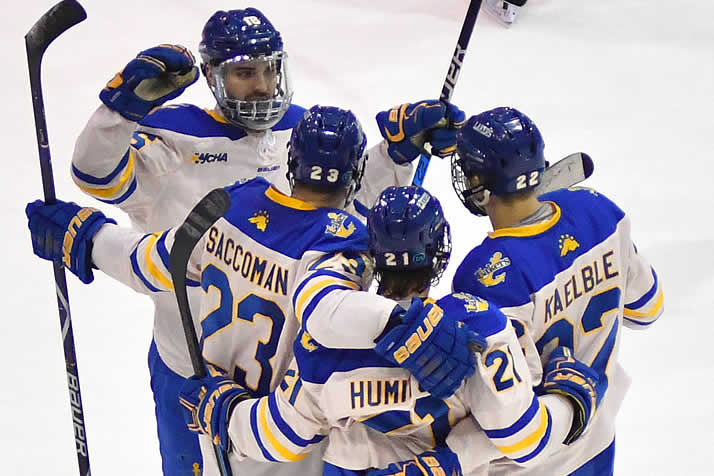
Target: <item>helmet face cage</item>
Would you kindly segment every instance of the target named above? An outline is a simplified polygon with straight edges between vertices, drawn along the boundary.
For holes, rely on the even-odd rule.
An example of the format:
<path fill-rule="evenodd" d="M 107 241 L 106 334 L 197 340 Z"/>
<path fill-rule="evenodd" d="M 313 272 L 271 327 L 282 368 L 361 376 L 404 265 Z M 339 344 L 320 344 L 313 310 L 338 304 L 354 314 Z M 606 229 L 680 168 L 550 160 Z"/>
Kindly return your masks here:
<path fill-rule="evenodd" d="M 288 65 L 287 53 L 283 51 L 277 51 L 269 55 L 250 56 L 250 55 L 237 56 L 221 62 L 211 68 L 211 79 L 209 85 L 225 118 L 230 121 L 244 128 L 254 130 L 266 130 L 278 123 L 290 106 L 293 94 Z M 275 76 L 275 84 L 271 97 L 259 99 L 243 99 L 231 97 L 226 87 L 226 75 L 230 69 L 238 65 L 256 69 L 259 75 L 265 70 L 272 72 Z"/>
<path fill-rule="evenodd" d="M 490 191 L 486 189 L 485 184 L 480 184 L 474 187 L 471 183 L 470 178 L 464 171 L 463 162 L 457 152 L 451 156 L 451 171 L 452 185 L 457 195 L 466 208 L 473 214 L 477 216 L 486 216 L 487 212 L 485 207 L 489 200 L 490 195 Z"/>

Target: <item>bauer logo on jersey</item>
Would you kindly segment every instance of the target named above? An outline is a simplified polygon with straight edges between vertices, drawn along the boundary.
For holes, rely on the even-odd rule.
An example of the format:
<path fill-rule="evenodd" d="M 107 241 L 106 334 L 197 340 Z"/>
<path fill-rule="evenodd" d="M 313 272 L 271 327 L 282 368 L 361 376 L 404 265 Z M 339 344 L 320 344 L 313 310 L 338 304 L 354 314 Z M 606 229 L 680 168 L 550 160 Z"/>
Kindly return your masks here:
<path fill-rule="evenodd" d="M 347 227 L 345 225 L 348 215 L 341 213 L 329 212 L 328 216 L 331 220 L 330 224 L 326 226 L 325 233 L 341 238 L 347 238 L 354 232 L 356 227 L 354 223 L 348 223 Z"/>
<path fill-rule="evenodd" d="M 488 302 L 482 299 L 467 293 L 455 293 L 451 295 L 460 300 L 464 301 L 464 306 L 467 312 L 479 312 L 484 311 L 488 309 Z"/>
<path fill-rule="evenodd" d="M 478 279 L 484 286 L 489 287 L 497 285 L 505 281 L 506 273 L 504 272 L 498 275 L 494 276 L 494 273 L 500 271 L 510 265 L 511 261 L 509 257 L 503 257 L 502 252 L 495 252 L 487 265 L 476 270 L 476 276 Z"/>
<path fill-rule="evenodd" d="M 572 235 L 568 234 L 564 234 L 560 236 L 559 241 L 560 256 L 562 257 L 566 256 L 570 252 L 576 250 L 580 245 Z"/>
<path fill-rule="evenodd" d="M 191 161 L 198 165 L 217 162 L 228 162 L 228 156 L 226 152 L 220 153 L 199 153 L 195 152 L 191 157 Z"/>
<path fill-rule="evenodd" d="M 269 222 L 269 213 L 265 210 L 258 210 L 252 217 L 248 219 L 249 222 L 255 225 L 257 229 L 263 232 L 265 231 Z"/>

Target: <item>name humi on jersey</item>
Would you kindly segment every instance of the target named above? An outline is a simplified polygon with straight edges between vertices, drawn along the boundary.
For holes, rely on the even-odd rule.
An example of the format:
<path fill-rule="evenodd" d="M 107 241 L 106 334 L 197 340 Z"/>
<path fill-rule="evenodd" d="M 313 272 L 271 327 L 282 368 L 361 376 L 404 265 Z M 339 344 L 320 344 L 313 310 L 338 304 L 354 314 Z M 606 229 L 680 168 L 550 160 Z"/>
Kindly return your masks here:
<path fill-rule="evenodd" d="M 563 189 L 543 195 L 539 200 L 551 202 L 555 213 L 546 223 L 494 231 L 470 253 L 456 272 L 453 283 L 455 290 L 470 292 L 493 301 L 513 321 L 536 384 L 540 381 L 543 365 L 555 346 L 564 345 L 572 349 L 576 358 L 590 365 L 609 383 L 608 390 L 589 430 L 565 452 L 551 456 L 548 464 L 566 472 L 574 470 L 613 441 L 615 416 L 631 380 L 617 361 L 619 335 L 623 325 L 633 328 L 646 328 L 658 318 L 662 311 L 663 295 L 657 275 L 632 244 L 629 219 L 616 205 L 599 193 L 589 189 Z M 521 474 L 521 468 L 504 467 L 504 474 Z M 536 472 L 527 474 L 547 474 L 547 467 L 542 473 Z"/>
<path fill-rule="evenodd" d="M 477 359 L 477 371 L 453 396 L 442 400 L 423 392 L 409 372 L 394 365 L 369 349 L 338 349 L 323 347 L 302 330 L 294 346 L 295 358 L 279 388 L 268 396 L 239 403 L 232 415 L 229 430 L 235 451 L 244 457 L 270 461 L 299 461 L 328 435 L 324 459 L 334 465 L 351 470 L 385 467 L 390 463 L 411 458 L 415 454 L 443 444 L 452 426 L 472 414 L 491 442 L 501 453 L 524 463 L 537 458 L 548 442 L 551 420 L 547 409 L 534 394 L 525 359 L 520 352 L 518 340 L 507 318 L 487 302 L 465 294 L 443 297 L 439 302 L 447 320 L 457 306 L 468 309 L 466 324 L 487 338 L 487 348 Z"/>

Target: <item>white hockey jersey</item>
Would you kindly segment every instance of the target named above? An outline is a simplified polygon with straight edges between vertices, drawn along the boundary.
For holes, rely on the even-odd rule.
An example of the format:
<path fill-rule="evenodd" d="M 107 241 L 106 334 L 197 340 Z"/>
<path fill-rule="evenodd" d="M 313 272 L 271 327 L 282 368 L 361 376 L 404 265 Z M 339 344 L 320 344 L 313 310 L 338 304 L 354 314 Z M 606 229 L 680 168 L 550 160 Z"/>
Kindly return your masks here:
<path fill-rule="evenodd" d="M 217 112 L 190 105 L 170 105 L 155 110 L 138 124 L 127 120 L 102 104 L 91 118 L 77 141 L 72 162 L 72 178 L 81 189 L 98 200 L 117 206 L 128 214 L 135 228 L 144 232 L 153 232 L 179 225 L 193 206 L 210 190 L 258 176 L 266 178 L 281 192 L 289 192 L 287 177 L 287 144 L 293 127 L 305 112 L 303 108 L 293 105 L 273 129 L 262 133 L 249 133 L 223 119 Z M 193 375 L 182 330 L 178 324 L 178 311 L 174 295 L 167 293 L 158 293 L 151 296 L 155 304 L 154 337 L 159 355 L 170 369 L 185 377 Z M 386 153 L 386 146 L 383 142 L 369 150 L 362 186 L 357 198 L 364 207 L 370 207 L 381 191 L 388 186 L 408 184 L 411 179 L 412 165 L 395 165 Z M 189 289 L 190 303 L 200 302 L 202 292 L 198 289 Z M 194 317 L 198 315 L 198 308 L 192 304 Z"/>
<path fill-rule="evenodd" d="M 489 474 L 567 475 L 599 453 L 613 441 L 615 417 L 631 380 L 617 361 L 620 333 L 623 325 L 636 329 L 645 328 L 658 318 L 663 308 L 663 293 L 655 272 L 637 251 L 631 240 L 629 219 L 615 204 L 594 190 L 574 188 L 555 191 L 541 196 L 539 200 L 551 203 L 555 214 L 546 222 L 534 225 L 502 229 L 493 232 L 463 260 L 453 279 L 453 290 L 478 295 L 493 302 L 513 321 L 536 384 L 540 382 L 543 365 L 554 348 L 560 344 L 569 347 L 577 359 L 588 364 L 608 382 L 608 389 L 594 418 L 586 431 L 577 441 L 553 455 L 544 463 L 531 468 L 518 468 L 505 459 L 492 464 Z"/>
<path fill-rule="evenodd" d="M 314 328 L 333 325 L 309 314 L 317 299 L 329 306 L 339 305 L 349 314 L 355 314 L 351 328 L 342 330 L 356 347 L 372 347 L 395 305 L 393 301 L 375 294 L 353 291 L 368 287 L 371 280 L 371 266 L 364 252 L 367 246 L 367 229 L 358 219 L 342 210 L 326 208 L 317 209 L 306 203 L 282 194 L 260 177 L 227 188 L 233 201 L 230 210 L 210 228 L 196 246 L 189 262 L 188 274 L 189 284 L 203 291 L 197 320 L 204 359 L 214 368 L 226 373 L 256 396 L 266 395 L 281 382 L 293 357 L 293 344 L 301 325 L 293 309 L 292 299 L 298 282 L 308 283 L 311 291 L 298 306 L 301 319 L 310 318 Z M 169 271 L 169 253 L 174 240 L 175 228 L 153 234 L 146 234 L 105 224 L 95 236 L 92 257 L 99 269 L 141 292 L 172 294 L 173 287 Z M 291 467 L 284 470 L 298 474 L 307 474 L 304 467 Z M 211 454 L 210 442 L 202 437 L 204 455 Z M 204 472 L 206 476 L 216 469 L 206 464 Z M 177 322 L 178 332 L 183 332 Z"/>
<path fill-rule="evenodd" d="M 408 459 L 437 445 L 444 445 L 452 426 L 467 418 L 473 418 L 483 431 L 476 429 L 481 445 L 486 450 L 479 460 L 484 464 L 494 457 L 506 455 L 520 464 L 533 464 L 550 453 L 552 447 L 557 447 L 571 427 L 572 410 L 563 397 L 552 395 L 539 398 L 534 395 L 526 361 L 521 352 L 517 337 L 507 318 L 496 308 L 485 301 L 466 294 L 454 294 L 442 298 L 435 309 L 445 319 L 458 319 L 487 339 L 487 347 L 477 358 L 477 370 L 449 399 L 438 399 L 421 390 L 417 381 L 404 369 L 397 367 L 371 350 L 337 349 L 321 346 L 304 329 L 295 343 L 295 359 L 279 388 L 266 397 L 239 402 L 228 423 L 234 456 L 269 461 L 298 461 L 328 436 L 324 460 L 336 466 L 352 470 L 386 467 L 390 463 Z M 485 468 L 470 469 L 466 474 L 479 475 Z M 462 446 L 464 453 L 479 451 L 473 447 Z M 476 455 L 468 454 L 469 460 L 479 459 Z"/>

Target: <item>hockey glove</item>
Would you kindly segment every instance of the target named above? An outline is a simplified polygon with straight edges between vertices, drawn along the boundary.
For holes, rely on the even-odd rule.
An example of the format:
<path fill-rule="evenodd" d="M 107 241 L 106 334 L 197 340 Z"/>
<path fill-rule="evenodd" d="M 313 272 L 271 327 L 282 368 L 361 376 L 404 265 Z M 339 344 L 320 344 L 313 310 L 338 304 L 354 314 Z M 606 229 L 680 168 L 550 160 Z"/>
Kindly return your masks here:
<path fill-rule="evenodd" d="M 414 298 L 406 314 L 401 307 L 397 306 L 390 319 L 398 316 L 401 321 L 378 338 L 375 351 L 392 362 L 410 371 L 420 384 L 421 388 L 438 398 L 445 398 L 453 394 L 463 380 L 475 372 L 475 355 L 470 349 L 474 342 L 485 347 L 484 339 L 469 329 L 460 322 L 443 318 L 443 310 L 435 304 L 424 305 L 420 299 Z"/>
<path fill-rule="evenodd" d="M 228 422 L 234 406 L 239 402 L 251 398 L 247 391 L 225 375 L 218 376 L 192 377 L 185 381 L 179 393 L 179 402 L 184 408 L 184 418 L 190 431 L 208 435 L 214 444 L 229 452 Z"/>
<path fill-rule="evenodd" d="M 544 369 L 543 383 L 539 388 L 538 394 L 549 393 L 562 395 L 569 398 L 575 408 L 571 429 L 564 442 L 568 445 L 577 440 L 584 431 L 591 420 L 599 404 L 607 389 L 607 383 L 605 379 L 600 380 L 596 372 L 588 366 L 572 357 L 570 349 L 565 347 L 558 347 L 552 352 Z"/>
<path fill-rule="evenodd" d="M 190 51 L 179 45 L 163 44 L 140 52 L 138 56 L 127 64 L 125 68 L 114 76 L 100 93 L 99 97 L 106 106 L 119 113 L 128 120 L 138 121 L 145 117 L 153 108 L 159 106 L 169 100 L 178 97 L 184 90 L 198 79 L 199 75 L 194 58 Z"/>
<path fill-rule="evenodd" d="M 92 239 L 101 226 L 107 223 L 117 224 L 115 220 L 109 219 L 101 212 L 93 208 L 83 208 L 74 203 L 57 200 L 55 204 L 47 205 L 40 199 L 27 205 L 25 212 L 29 222 L 33 251 L 38 257 L 63 264 L 85 284 L 91 283 L 93 279 L 92 265 Z"/>
<path fill-rule="evenodd" d="M 437 100 L 426 100 L 415 103 L 398 105 L 388 111 L 383 111 L 377 114 L 376 119 L 381 134 L 388 142 L 388 153 L 395 163 L 402 164 L 413 161 L 423 150 L 425 142 L 430 142 L 432 146 L 432 154 L 442 157 L 450 155 L 456 150 L 456 134 L 458 130 L 465 122 L 465 113 L 453 104 L 446 105 Z"/>
<path fill-rule="evenodd" d="M 432 451 L 424 452 L 410 460 L 390 464 L 386 469 L 369 471 L 366 476 L 460 476 L 463 474 L 456 454 L 447 448 L 440 447 Z"/>

